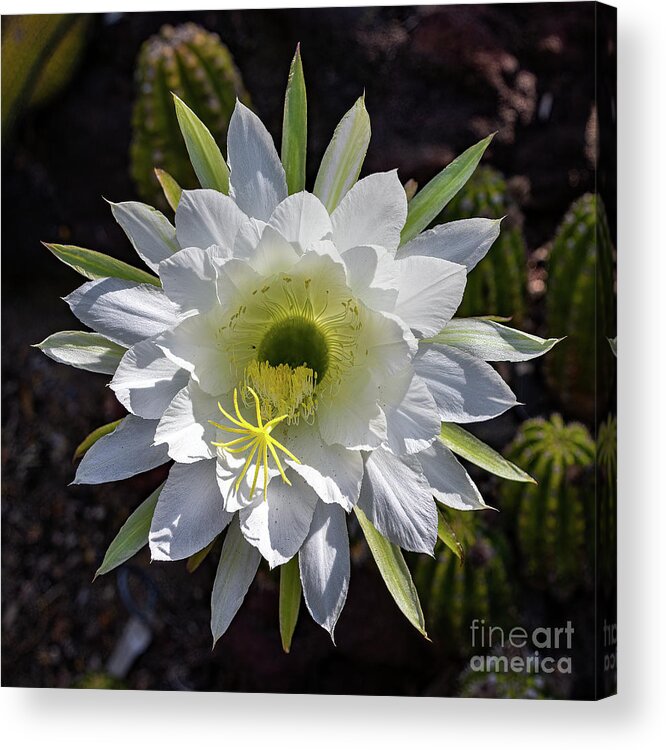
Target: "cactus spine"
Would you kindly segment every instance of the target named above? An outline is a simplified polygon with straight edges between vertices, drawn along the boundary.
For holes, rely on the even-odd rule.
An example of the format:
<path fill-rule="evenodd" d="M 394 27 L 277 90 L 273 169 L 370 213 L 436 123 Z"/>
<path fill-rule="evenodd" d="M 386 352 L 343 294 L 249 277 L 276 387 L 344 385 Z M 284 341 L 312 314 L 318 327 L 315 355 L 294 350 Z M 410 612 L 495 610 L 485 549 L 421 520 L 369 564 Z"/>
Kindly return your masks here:
<path fill-rule="evenodd" d="M 226 46 L 222 44 L 218 36 L 190 22 L 177 27 L 163 26 L 158 34 L 147 40 L 140 50 L 136 72 L 136 99 L 132 118 L 131 171 L 142 199 L 166 209 L 166 202 L 153 168 L 160 168 L 169 173 L 182 188 L 193 188 L 198 186 L 178 125 L 171 93 L 175 93 L 196 112 L 218 142 L 225 140 L 228 125 L 237 97 L 248 104 L 249 100 L 240 75 Z"/>
<path fill-rule="evenodd" d="M 480 166 L 464 187 L 447 206 L 437 221 L 449 221 L 479 216 L 490 218 L 500 218 L 505 216 L 499 236 L 485 257 L 469 275 L 462 303 L 457 313 L 458 317 L 492 314 L 510 316 L 517 324 L 523 319 L 526 311 L 527 267 L 527 252 L 522 230 L 522 215 L 516 202 L 512 199 L 505 179 L 498 171 L 488 166 Z"/>
<path fill-rule="evenodd" d="M 593 465 L 595 458 L 595 445 L 587 429 L 580 423 L 565 424 L 561 416 L 556 414 L 548 420 L 537 418 L 524 422 L 508 451 L 508 458 L 524 467 L 539 483 L 527 486 L 504 482 L 501 487 L 502 508 L 507 510 L 517 531 L 517 545 L 523 560 L 523 567 L 529 580 L 536 586 L 550 588 L 558 597 L 565 597 L 577 587 L 589 572 L 586 568 L 586 548 L 592 528 L 590 501 L 594 496 L 582 484 L 584 470 Z"/>
<path fill-rule="evenodd" d="M 603 205 L 593 194 L 586 194 L 573 203 L 560 226 L 553 242 L 548 265 L 549 273 L 546 311 L 549 328 L 568 338 L 544 361 L 549 385 L 566 409 L 576 416 L 589 420 L 593 418 L 596 400 L 598 409 L 603 409 L 612 385 L 613 360 L 606 338 L 615 335 L 614 252 Z"/>

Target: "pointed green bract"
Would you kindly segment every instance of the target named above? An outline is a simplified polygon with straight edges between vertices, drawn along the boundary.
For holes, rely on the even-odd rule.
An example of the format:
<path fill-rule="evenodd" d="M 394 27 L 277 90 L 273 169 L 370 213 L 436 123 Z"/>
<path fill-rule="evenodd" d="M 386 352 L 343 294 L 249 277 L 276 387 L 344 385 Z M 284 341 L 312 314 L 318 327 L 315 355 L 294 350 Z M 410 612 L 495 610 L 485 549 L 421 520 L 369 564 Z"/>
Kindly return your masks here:
<path fill-rule="evenodd" d="M 331 141 L 324 155 L 315 182 L 314 193 L 331 213 L 344 196 L 357 180 L 368 148 L 371 132 L 370 121 L 362 95 L 344 116 L 336 128 Z"/>
<path fill-rule="evenodd" d="M 175 108 L 178 121 L 193 168 L 202 188 L 215 189 L 225 194 L 229 193 L 229 170 L 220 150 L 209 130 L 191 109 L 178 97 L 174 95 Z"/>
<path fill-rule="evenodd" d="M 293 635 L 298 618 L 300 607 L 302 589 L 299 571 L 298 558 L 295 557 L 280 567 L 279 621 L 281 639 L 284 652 L 289 654 Z"/>
<path fill-rule="evenodd" d="M 447 204 L 465 184 L 476 168 L 485 151 L 493 138 L 494 133 L 468 149 L 447 166 L 437 175 L 409 202 L 407 218 L 401 234 L 401 245 L 412 239 L 427 227 L 437 216 Z"/>
<path fill-rule="evenodd" d="M 489 446 L 458 425 L 449 423 L 442 423 L 440 437 L 441 441 L 454 453 L 474 464 L 497 476 L 513 481 L 535 483 L 534 479 Z"/>
<path fill-rule="evenodd" d="M 289 195 L 305 190 L 307 139 L 307 97 L 299 45 L 297 49 L 290 68 L 285 98 L 282 137 L 281 158 L 285 173 Z"/>
<path fill-rule="evenodd" d="M 524 361 L 541 356 L 546 353 L 561 340 L 556 338 L 544 339 L 487 319 L 473 318 L 454 318 L 449 322 L 444 330 L 427 341 L 455 347 L 485 361 L 504 361 L 513 362 Z"/>
<path fill-rule="evenodd" d="M 53 255 L 86 278 L 93 280 L 110 277 L 141 283 L 147 283 L 157 286 L 161 286 L 159 279 L 151 274 L 121 261 L 99 252 L 71 245 L 64 245 L 48 243 L 42 243 Z"/>
<path fill-rule="evenodd" d="M 75 460 L 81 458 L 98 440 L 114 431 L 123 420 L 119 419 L 101 426 L 92 431 L 77 447 L 73 457 Z"/>
<path fill-rule="evenodd" d="M 33 345 L 52 359 L 57 362 L 92 372 L 104 374 L 113 374 L 127 349 L 99 334 L 81 331 L 61 331 L 51 335 L 39 344 Z"/>
<path fill-rule="evenodd" d="M 453 529 L 442 513 L 441 509 L 438 508 L 438 538 L 446 547 L 452 551 L 462 564 L 464 560 L 464 549 L 462 545 L 459 541 Z"/>
<path fill-rule="evenodd" d="M 354 510 L 373 556 L 385 583 L 391 595 L 400 609 L 414 627 L 426 638 L 425 621 L 417 591 L 408 568 L 399 547 L 384 538 L 375 528 L 360 508 L 356 506 Z"/>
<path fill-rule="evenodd" d="M 155 175 L 163 191 L 165 198 L 171 209 L 175 212 L 178 206 L 182 192 L 182 189 L 175 179 L 170 174 L 164 170 L 159 168 L 154 168 Z"/>
<path fill-rule="evenodd" d="M 97 571 L 95 577 L 108 573 L 132 557 L 147 544 L 150 527 L 155 508 L 164 483 L 162 483 L 129 517 L 109 546 L 101 565 Z"/>

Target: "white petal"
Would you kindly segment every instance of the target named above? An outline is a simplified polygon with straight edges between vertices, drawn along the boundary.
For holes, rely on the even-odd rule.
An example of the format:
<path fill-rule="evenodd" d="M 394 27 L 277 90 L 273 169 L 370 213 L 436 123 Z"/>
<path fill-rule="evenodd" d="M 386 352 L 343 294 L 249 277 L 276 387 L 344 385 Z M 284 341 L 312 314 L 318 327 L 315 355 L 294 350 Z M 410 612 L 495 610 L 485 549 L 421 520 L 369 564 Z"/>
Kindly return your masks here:
<path fill-rule="evenodd" d="M 165 411 L 155 432 L 155 442 L 159 444 L 166 443 L 169 457 L 181 463 L 190 463 L 215 457 L 215 451 L 211 443 L 216 439 L 217 429 L 208 420 L 218 420 L 219 414 L 217 399 L 201 391 L 194 382 L 186 385 L 175 397 Z"/>
<path fill-rule="evenodd" d="M 163 355 L 163 352 L 150 339 L 136 344 L 125 353 L 110 384 L 120 402 L 132 413 L 147 419 L 159 419 L 180 389 L 187 385 L 189 374 Z"/>
<path fill-rule="evenodd" d="M 259 242 L 268 223 L 255 218 L 248 218 L 240 227 L 237 235 L 235 241 L 232 254 L 234 258 L 241 259 L 248 259 L 252 254 Z"/>
<path fill-rule="evenodd" d="M 395 261 L 392 254 L 378 246 L 358 246 L 345 251 L 342 255 L 347 274 L 347 282 L 354 295 L 363 301 L 370 309 L 382 311 L 393 312 L 398 295 L 399 266 Z"/>
<path fill-rule="evenodd" d="M 438 439 L 428 448 L 416 456 L 421 466 L 423 472 L 430 485 L 433 494 L 438 501 L 457 510 L 476 510 L 488 508 L 478 489 L 463 467 L 448 448 Z"/>
<path fill-rule="evenodd" d="M 427 481 L 421 471 L 421 467 L 414 456 L 397 457 L 385 450 L 379 449 L 370 453 L 366 460 L 364 477 L 359 506 L 379 532 L 385 537 L 406 550 L 432 554 L 437 537 L 438 520 L 436 507 Z"/>
<path fill-rule="evenodd" d="M 156 336 L 176 323 L 176 308 L 161 289 L 149 284 L 143 284 L 112 278 L 105 278 L 85 283 L 65 298 L 72 311 L 81 322 L 115 342 L 128 347 L 144 339 Z"/>
<path fill-rule="evenodd" d="M 232 522 L 227 530 L 218 566 L 211 599 L 211 629 L 215 643 L 224 634 L 241 605 L 257 571 L 261 558 L 260 552 L 246 542 L 240 530 L 238 523 Z"/>
<path fill-rule="evenodd" d="M 347 449 L 340 445 L 328 445 L 324 443 L 317 428 L 302 424 L 288 429 L 284 439 L 278 438 L 302 463 L 296 463 L 288 458 L 287 463 L 313 488 L 321 500 L 327 503 L 338 503 L 349 511 L 358 500 L 363 473 L 363 461 L 359 451 Z"/>
<path fill-rule="evenodd" d="M 269 224 L 265 228 L 261 238 L 248 260 L 253 269 L 258 273 L 264 276 L 270 276 L 276 273 L 287 271 L 293 267 L 300 257 L 293 246 L 280 233 Z"/>
<path fill-rule="evenodd" d="M 226 392 L 237 383 L 236 374 L 224 352 L 218 344 L 218 333 L 221 323 L 221 311 L 215 307 L 212 312 L 187 318 L 174 328 L 156 339 L 156 343 L 173 362 L 190 372 L 194 381 L 207 393 L 214 395 Z"/>
<path fill-rule="evenodd" d="M 362 317 L 362 326 L 357 346 L 357 353 L 355 365 L 367 369 L 379 383 L 385 381 L 386 377 L 398 373 L 408 365 L 416 351 L 417 345 L 416 339 L 402 320 L 393 314 L 370 310 L 366 308 Z"/>
<path fill-rule="evenodd" d="M 314 514 L 308 535 L 300 550 L 299 559 L 300 574 L 306 605 L 313 619 L 333 636 L 335 627 L 345 603 L 349 586 L 350 574 L 349 541 L 344 510 L 338 505 L 318 502 Z"/>
<path fill-rule="evenodd" d="M 176 236 L 176 232 L 173 226 L 164 215 L 150 206 L 137 202 L 124 202 L 116 204 L 111 203 L 111 209 L 114 217 L 129 239 L 138 254 L 150 269 L 156 272 L 160 262 L 170 257 L 180 249 Z"/>
<path fill-rule="evenodd" d="M 113 375 L 127 349 L 96 333 L 83 331 L 60 331 L 49 336 L 39 344 L 33 345 L 56 362 L 93 372 Z"/>
<path fill-rule="evenodd" d="M 481 421 L 493 418 L 504 412 L 518 403 L 510 389 L 494 369 L 485 362 L 452 347 L 441 345 L 421 346 L 413 364 L 416 373 L 425 381 L 437 404 L 442 421 L 461 423 Z"/>
<path fill-rule="evenodd" d="M 389 172 L 372 174 L 358 181 L 343 198 L 333 213 L 331 219 L 333 227 L 333 239 L 340 252 L 361 245 L 379 245 L 393 253 L 399 247 L 400 233 L 405 222 L 407 214 L 407 202 L 405 192 L 397 176 L 397 169 Z"/>
<path fill-rule="evenodd" d="M 219 246 L 212 246 L 205 249 L 196 247 L 192 247 L 184 249 L 169 259 L 161 263 L 159 267 L 159 273 L 163 288 L 168 297 L 179 306 L 181 311 L 186 312 L 192 311 L 206 312 L 217 303 L 216 284 L 216 272 L 213 259 L 218 257 Z"/>
<path fill-rule="evenodd" d="M 307 250 L 311 243 L 329 236 L 332 230 L 331 220 L 327 210 L 318 198 L 310 193 L 303 191 L 290 196 L 280 203 L 270 217 L 269 225 L 279 231 L 282 236 L 302 253 Z"/>
<path fill-rule="evenodd" d="M 435 258 L 414 256 L 397 262 L 400 274 L 398 286 L 399 291 L 394 312 L 412 329 L 425 337 L 435 335 L 450 321 L 461 302 L 466 282 L 466 272 L 464 266 Z"/>
<path fill-rule="evenodd" d="M 332 397 L 321 401 L 317 414 L 317 420 L 321 436 L 327 444 L 332 445 L 337 443 L 349 449 L 368 450 L 379 446 L 386 438 L 386 419 L 378 404 L 378 391 L 368 372 L 362 368 L 356 368 L 353 373 L 348 373 L 338 389 Z"/>
<path fill-rule="evenodd" d="M 241 225 L 246 222 L 247 218 L 230 197 L 213 189 L 183 190 L 176 212 L 176 230 L 179 244 L 182 248 L 197 247 L 204 249 L 217 244 L 230 255 L 236 236 Z"/>
<path fill-rule="evenodd" d="M 481 218 L 472 218 L 439 225 L 422 233 L 399 249 L 396 258 L 403 258 L 414 256 L 429 256 L 451 261 L 466 266 L 468 274 L 486 254 L 499 235 L 501 220 Z"/>
<path fill-rule="evenodd" d="M 228 144 L 228 161 L 230 169 L 230 192 L 240 209 L 249 216 L 267 221 L 279 203 L 287 197 L 287 189 L 285 173 L 270 135 L 259 118 L 238 100 L 229 125 L 227 140 Z"/>
<path fill-rule="evenodd" d="M 149 544 L 152 560 L 178 560 L 186 558 L 203 549 L 229 524 L 233 515 L 224 511 L 220 492 L 215 479 L 215 460 L 208 460 L 190 464 L 174 464 L 159 497 L 152 520 L 149 535 Z"/>
<path fill-rule="evenodd" d="M 381 388 L 380 405 L 386 417 L 387 423 L 387 444 L 391 451 L 397 455 L 419 452 L 432 443 L 439 434 L 441 421 L 436 403 L 424 382 L 415 375 L 411 366 L 400 373 L 389 378 Z"/>
<path fill-rule="evenodd" d="M 122 420 L 119 426 L 111 433 L 100 438 L 85 454 L 77 470 L 74 484 L 97 484 L 125 479 L 164 464 L 169 460 L 165 447 L 152 445 L 158 420 L 147 420 L 131 415 Z"/>
<path fill-rule="evenodd" d="M 283 482 L 281 478 L 275 478 L 269 485 L 266 498 L 261 498 L 248 508 L 241 510 L 239 514 L 242 532 L 248 542 L 257 548 L 272 568 L 285 563 L 297 553 L 309 531 L 317 498 L 313 490 L 301 479 L 292 472 L 288 472 L 288 477 L 292 483 L 292 487 Z"/>

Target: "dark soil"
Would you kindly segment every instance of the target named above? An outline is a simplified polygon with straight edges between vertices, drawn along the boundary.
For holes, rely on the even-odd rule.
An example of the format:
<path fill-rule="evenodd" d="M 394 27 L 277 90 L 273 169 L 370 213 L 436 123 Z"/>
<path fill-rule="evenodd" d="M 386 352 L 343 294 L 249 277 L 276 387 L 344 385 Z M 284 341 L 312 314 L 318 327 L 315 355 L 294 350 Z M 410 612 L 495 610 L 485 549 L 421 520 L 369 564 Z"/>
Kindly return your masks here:
<path fill-rule="evenodd" d="M 3 155 L 2 298 L 3 639 L 2 680 L 5 686 L 70 687 L 85 675 L 102 670 L 129 617 L 113 574 L 92 583 L 93 574 L 111 538 L 130 512 L 162 480 L 159 470 L 110 487 L 71 487 L 73 450 L 94 427 L 123 415 L 101 377 L 57 365 L 29 346 L 52 332 L 79 326 L 60 299 L 81 282 L 42 248 L 39 240 L 70 241 L 134 262 L 130 248 L 101 197 L 122 201 L 136 197 L 128 172 L 134 61 L 141 42 L 165 23 L 193 20 L 219 33 L 233 53 L 258 112 L 277 139 L 280 134 L 284 85 L 296 42 L 301 42 L 310 106 L 309 184 L 336 122 L 365 88 L 374 133 L 364 170 L 375 171 L 399 167 L 401 179 L 425 182 L 455 155 L 491 131 L 499 131 L 488 154 L 489 162 L 524 185 L 525 230 L 530 252 L 547 242 L 571 200 L 594 186 L 585 138 L 594 98 L 593 5 L 568 4 L 377 8 L 136 14 L 98 18 L 82 65 L 66 92 L 41 111 L 29 114 Z M 145 550 L 132 563 L 159 596 L 151 621 L 154 641 L 128 674 L 125 684 L 132 688 L 388 694 L 454 694 L 462 660 L 445 658 L 439 644 L 425 642 L 405 621 L 386 592 L 362 545 L 356 544 L 350 596 L 337 630 L 337 648 L 303 611 L 290 656 L 282 654 L 277 629 L 277 579 L 262 569 L 233 625 L 212 653 L 209 626 L 209 595 L 216 567 L 213 555 L 191 576 L 182 564 L 149 564 Z M 545 401 L 538 382 L 532 413 Z M 510 421 L 503 432 L 510 438 L 516 424 Z"/>

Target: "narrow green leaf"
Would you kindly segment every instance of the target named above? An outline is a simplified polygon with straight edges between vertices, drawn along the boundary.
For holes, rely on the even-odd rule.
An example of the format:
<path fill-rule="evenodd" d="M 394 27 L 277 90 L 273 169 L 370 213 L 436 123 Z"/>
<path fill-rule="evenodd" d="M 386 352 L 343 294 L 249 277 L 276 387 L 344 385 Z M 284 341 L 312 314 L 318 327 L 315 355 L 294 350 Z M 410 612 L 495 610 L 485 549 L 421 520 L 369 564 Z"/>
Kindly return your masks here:
<path fill-rule="evenodd" d="M 444 344 L 455 347 L 476 357 L 491 362 L 500 361 L 519 362 L 541 356 L 546 353 L 561 340 L 556 338 L 544 339 L 503 325 L 490 319 L 470 318 L 453 318 L 441 332 L 427 340 L 430 342 Z"/>
<path fill-rule="evenodd" d="M 331 214 L 344 196 L 357 180 L 368 148 L 371 133 L 370 120 L 365 107 L 363 95 L 344 116 L 336 128 L 331 141 L 324 155 L 315 182 L 314 193 L 322 202 Z"/>
<path fill-rule="evenodd" d="M 429 182 L 425 186 L 409 203 L 407 219 L 401 234 L 401 245 L 412 239 L 429 225 L 465 184 L 473 173 L 494 135 L 492 134 L 468 149 L 454 160 Z"/>
<path fill-rule="evenodd" d="M 442 543 L 448 547 L 459 560 L 462 565 L 464 558 L 464 549 L 462 545 L 459 541 L 453 529 L 442 513 L 441 509 L 438 508 L 438 537 Z"/>
<path fill-rule="evenodd" d="M 281 158 L 285 171 L 289 195 L 305 190 L 307 139 L 307 101 L 306 90 L 299 44 L 290 67 L 284 107 Z"/>
<path fill-rule="evenodd" d="M 74 460 L 81 458 L 99 439 L 114 431 L 118 425 L 122 422 L 122 418 L 99 427 L 90 433 L 77 447 L 73 455 Z"/>
<path fill-rule="evenodd" d="M 360 508 L 356 506 L 354 510 L 379 570 L 389 591 L 400 609 L 414 627 L 427 638 L 425 627 L 425 620 L 416 589 L 405 561 L 399 547 L 384 538 L 375 528 Z"/>
<path fill-rule="evenodd" d="M 164 170 L 159 168 L 155 168 L 154 171 L 157 179 L 163 191 L 165 198 L 171 209 L 175 212 L 178 206 L 182 192 L 182 189 L 175 179 L 170 174 Z"/>
<path fill-rule="evenodd" d="M 472 463 L 495 475 L 512 481 L 536 483 L 532 477 L 493 449 L 458 425 L 450 423 L 442 423 L 441 428 L 440 439 L 451 451 Z"/>
<path fill-rule="evenodd" d="M 96 251 L 86 249 L 71 245 L 64 245 L 48 243 L 42 243 L 55 257 L 85 277 L 92 280 L 109 277 L 161 286 L 158 278 L 147 272 L 104 254 Z"/>
<path fill-rule="evenodd" d="M 113 374 L 127 349 L 115 343 L 100 334 L 82 331 L 62 331 L 52 334 L 40 343 L 33 345 L 55 361 L 88 371 L 105 374 Z"/>
<path fill-rule="evenodd" d="M 177 96 L 173 94 L 178 122 L 180 127 L 193 168 L 202 187 L 218 190 L 226 195 L 229 191 L 229 170 L 220 150 L 209 130 L 193 111 Z"/>
<path fill-rule="evenodd" d="M 189 557 L 186 564 L 186 568 L 189 573 L 194 573 L 206 558 L 212 550 L 219 537 L 217 537 L 204 548 Z"/>
<path fill-rule="evenodd" d="M 95 574 L 95 578 L 111 571 L 132 557 L 147 544 L 150 526 L 157 501 L 164 484 L 163 482 L 129 517 L 111 543 L 105 555 L 101 565 Z"/>
<path fill-rule="evenodd" d="M 299 569 L 298 558 L 296 556 L 280 567 L 279 621 L 282 646 L 285 653 L 289 653 L 293 635 L 298 619 L 302 592 Z"/>

